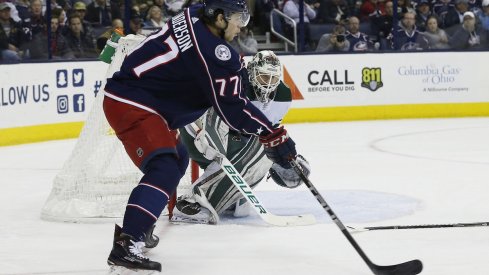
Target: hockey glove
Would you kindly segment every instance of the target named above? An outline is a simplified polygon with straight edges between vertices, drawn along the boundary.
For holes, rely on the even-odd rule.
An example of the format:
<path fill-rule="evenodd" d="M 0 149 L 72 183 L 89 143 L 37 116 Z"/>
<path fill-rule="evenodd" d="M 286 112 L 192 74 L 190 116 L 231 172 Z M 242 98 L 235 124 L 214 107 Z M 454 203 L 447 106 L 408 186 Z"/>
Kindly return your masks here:
<path fill-rule="evenodd" d="M 283 127 L 279 127 L 270 134 L 266 136 L 260 136 L 259 140 L 263 144 L 265 153 L 269 159 L 273 162 L 278 164 L 284 168 L 292 168 L 288 161 L 296 159 L 297 153 L 295 147 L 295 143 L 288 135 L 287 131 Z"/>
<path fill-rule="evenodd" d="M 294 168 L 290 168 L 286 169 L 274 163 L 269 170 L 269 176 L 267 177 L 267 181 L 271 177 L 275 183 L 283 187 L 290 188 L 295 188 L 301 185 L 302 181 L 300 177 L 297 173 Z M 309 164 L 305 158 L 298 154 L 296 160 L 302 171 L 305 176 L 309 178 L 311 168 Z"/>

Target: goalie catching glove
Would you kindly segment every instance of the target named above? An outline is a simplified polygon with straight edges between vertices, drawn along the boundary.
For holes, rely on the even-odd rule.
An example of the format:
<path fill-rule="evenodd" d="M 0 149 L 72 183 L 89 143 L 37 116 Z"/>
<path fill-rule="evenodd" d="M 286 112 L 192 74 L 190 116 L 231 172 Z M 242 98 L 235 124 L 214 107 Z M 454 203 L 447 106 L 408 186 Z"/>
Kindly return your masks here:
<path fill-rule="evenodd" d="M 270 160 L 275 163 L 286 169 L 291 168 L 289 161 L 296 159 L 297 153 L 295 147 L 295 143 L 288 135 L 287 131 L 282 127 L 280 127 L 275 129 L 272 133 L 266 136 L 260 136 L 259 139 L 262 144 L 263 144 L 265 153 Z"/>
<path fill-rule="evenodd" d="M 302 181 L 300 177 L 294 169 L 295 168 L 290 168 L 286 169 L 274 163 L 269 170 L 269 175 L 267 179 L 271 177 L 274 181 L 274 182 L 283 187 L 290 188 L 295 188 L 302 184 Z M 305 176 L 309 178 L 310 172 L 310 166 L 306 159 L 302 155 L 297 155 L 296 160 L 302 171 Z"/>

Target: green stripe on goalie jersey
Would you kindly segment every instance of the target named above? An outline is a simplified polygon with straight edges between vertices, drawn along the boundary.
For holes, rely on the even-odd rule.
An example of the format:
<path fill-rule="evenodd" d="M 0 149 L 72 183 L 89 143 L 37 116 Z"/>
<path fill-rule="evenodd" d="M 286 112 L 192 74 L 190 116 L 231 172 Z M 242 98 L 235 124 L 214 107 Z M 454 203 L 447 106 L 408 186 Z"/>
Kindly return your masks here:
<path fill-rule="evenodd" d="M 265 103 L 256 100 L 256 96 L 254 92 L 250 90 L 247 90 L 247 94 L 249 97 L 253 105 L 257 107 L 275 126 L 281 124 L 283 118 L 287 113 L 290 107 L 292 99 L 291 89 L 282 82 L 281 81 L 276 91 L 277 93 L 272 101 Z"/>

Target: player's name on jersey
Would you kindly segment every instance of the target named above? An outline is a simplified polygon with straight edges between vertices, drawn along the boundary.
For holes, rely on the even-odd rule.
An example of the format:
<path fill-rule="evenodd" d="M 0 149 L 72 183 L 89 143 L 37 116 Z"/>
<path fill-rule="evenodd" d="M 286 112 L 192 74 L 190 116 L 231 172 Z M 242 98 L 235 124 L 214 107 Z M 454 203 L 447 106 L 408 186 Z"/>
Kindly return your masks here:
<path fill-rule="evenodd" d="M 193 46 L 192 40 L 191 39 L 189 33 L 187 22 L 186 22 L 184 13 L 182 12 L 172 18 L 172 23 L 173 29 L 175 36 L 177 39 L 177 43 L 179 48 L 182 53 Z"/>

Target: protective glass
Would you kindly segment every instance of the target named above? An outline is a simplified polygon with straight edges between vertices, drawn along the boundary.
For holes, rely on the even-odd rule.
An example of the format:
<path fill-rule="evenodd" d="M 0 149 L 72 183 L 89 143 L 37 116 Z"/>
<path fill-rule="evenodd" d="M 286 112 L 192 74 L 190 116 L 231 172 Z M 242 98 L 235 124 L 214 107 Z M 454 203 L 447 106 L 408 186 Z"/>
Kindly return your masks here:
<path fill-rule="evenodd" d="M 250 19 L 250 15 L 247 9 L 244 10 L 244 11 L 237 13 L 233 13 L 228 17 L 227 18 L 228 21 L 234 23 L 232 24 L 236 24 L 239 28 L 245 27 L 248 24 Z"/>

